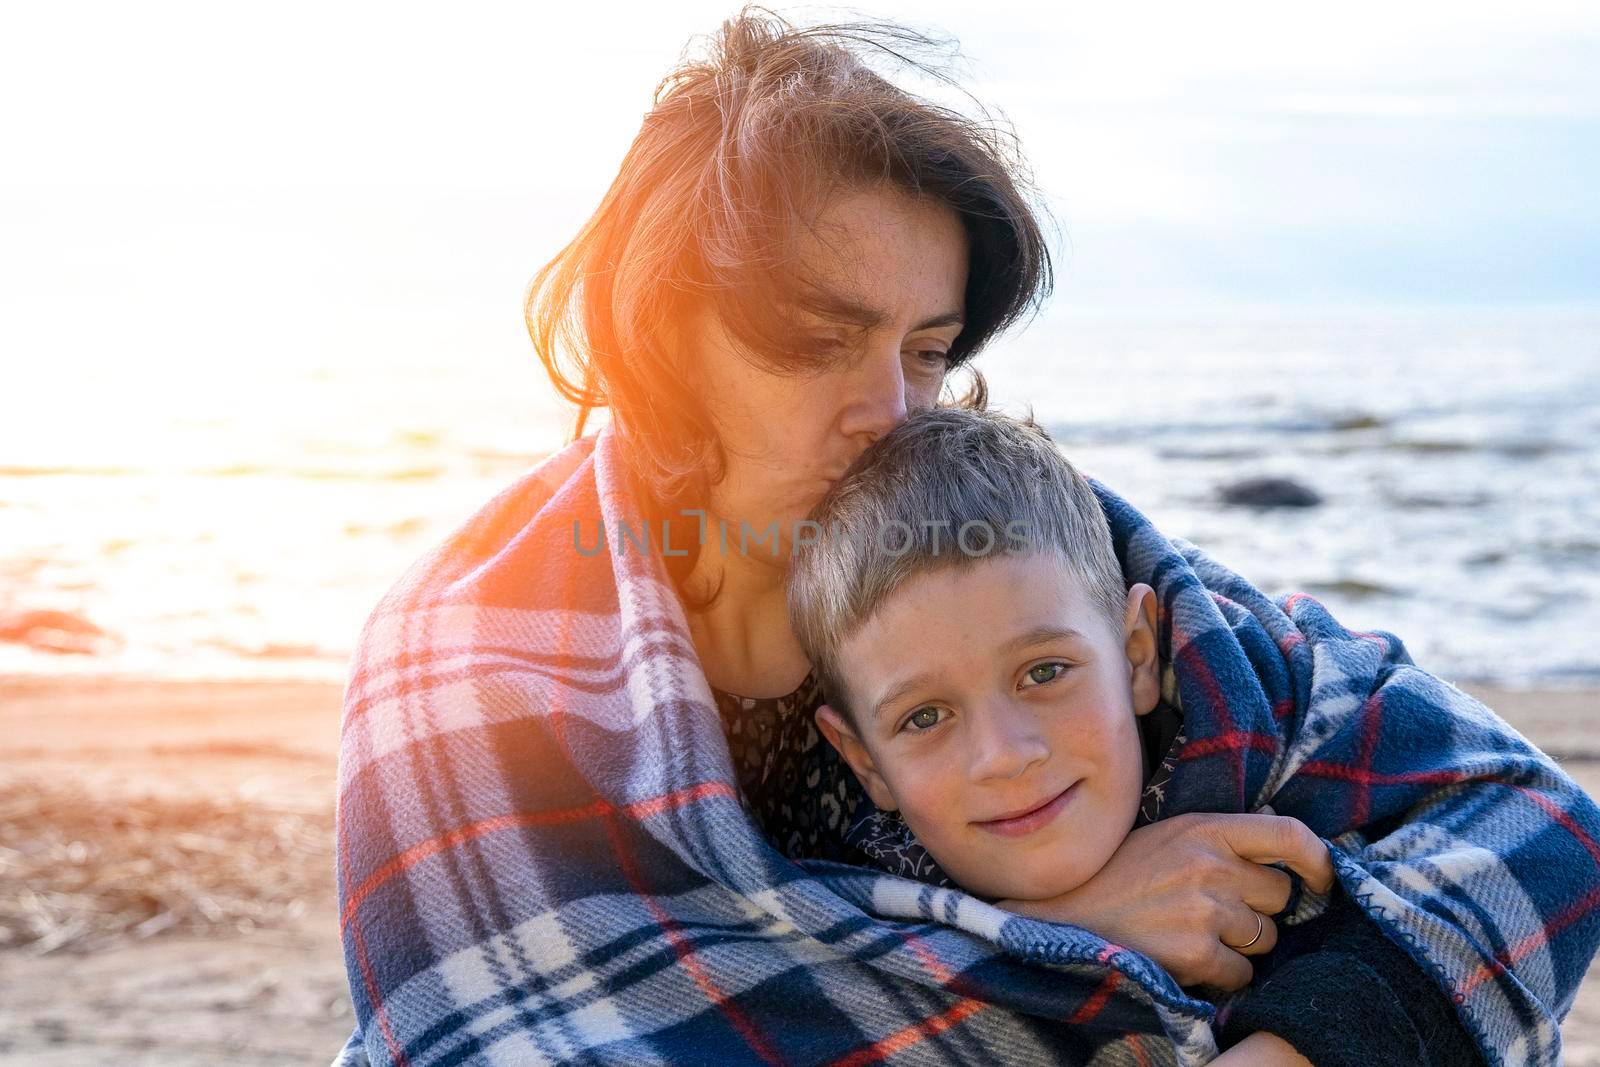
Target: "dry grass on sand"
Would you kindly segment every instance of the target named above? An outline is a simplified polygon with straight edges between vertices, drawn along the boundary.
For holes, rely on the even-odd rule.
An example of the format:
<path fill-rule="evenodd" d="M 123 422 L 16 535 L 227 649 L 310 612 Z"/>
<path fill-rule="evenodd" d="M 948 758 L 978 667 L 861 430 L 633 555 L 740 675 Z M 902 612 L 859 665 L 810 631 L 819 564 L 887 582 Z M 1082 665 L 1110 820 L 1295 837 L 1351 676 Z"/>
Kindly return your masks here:
<path fill-rule="evenodd" d="M 333 798 L 340 687 L 306 683 L 187 683 L 0 679 L 0 990 L 0 1065 L 47 1067 L 93 1063 L 173 1067 L 327 1064 L 353 1024 L 340 950 L 333 876 Z M 1567 766 L 1587 789 L 1600 792 L 1600 744 L 1591 739 L 1600 704 L 1594 693 L 1479 692 L 1484 700 Z M 1565 1025 L 1566 1064 L 1600 1067 L 1600 979 L 1590 977 Z"/>

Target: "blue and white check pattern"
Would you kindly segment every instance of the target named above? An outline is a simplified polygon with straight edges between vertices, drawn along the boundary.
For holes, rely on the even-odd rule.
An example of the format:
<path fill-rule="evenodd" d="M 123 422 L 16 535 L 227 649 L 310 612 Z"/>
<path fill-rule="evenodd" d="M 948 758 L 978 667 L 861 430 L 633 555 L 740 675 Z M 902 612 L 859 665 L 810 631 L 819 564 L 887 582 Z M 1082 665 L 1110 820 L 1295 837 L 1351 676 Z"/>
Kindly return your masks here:
<path fill-rule="evenodd" d="M 742 810 L 716 709 L 660 558 L 616 546 L 585 556 L 573 544 L 642 514 L 611 426 L 540 463 L 406 572 L 363 626 L 344 697 L 337 816 L 341 931 L 358 1026 L 334 1063 L 346 1067 L 410 1064 L 1200 1064 L 1215 1055 L 1212 1004 L 1188 996 L 1153 961 L 1077 928 L 1010 915 L 961 892 L 824 861 L 791 862 L 764 841 Z M 1479 703 L 1413 666 L 1393 635 L 1347 632 L 1309 597 L 1269 598 L 1192 546 L 1166 539 L 1127 503 L 1098 486 L 1129 581 L 1148 581 L 1160 597 L 1162 653 L 1178 677 L 1188 739 L 1169 784 L 1165 813 L 1249 811 L 1268 801 L 1329 839 L 1344 888 L 1440 982 L 1493 1064 L 1557 1064 L 1559 1023 L 1600 940 L 1600 812 L 1562 771 Z"/>

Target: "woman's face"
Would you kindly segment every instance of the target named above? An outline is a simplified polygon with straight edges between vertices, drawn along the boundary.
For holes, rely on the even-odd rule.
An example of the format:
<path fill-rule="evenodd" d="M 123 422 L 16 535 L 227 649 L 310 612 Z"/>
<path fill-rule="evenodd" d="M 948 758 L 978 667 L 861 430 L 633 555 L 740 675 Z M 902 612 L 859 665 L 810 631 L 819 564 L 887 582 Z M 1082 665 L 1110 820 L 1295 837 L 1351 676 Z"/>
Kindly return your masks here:
<path fill-rule="evenodd" d="M 709 312 L 692 317 L 685 334 L 688 361 L 698 368 L 727 459 L 727 477 L 712 489 L 709 510 L 726 524 L 729 555 L 739 552 L 741 522 L 749 525 L 748 556 L 786 568 L 793 528 L 863 450 L 913 412 L 933 407 L 943 384 L 950 350 L 963 325 L 968 253 L 962 222 L 948 204 L 881 189 L 866 189 L 833 199 L 804 240 L 800 259 L 803 276 L 821 285 L 838 309 L 833 313 L 799 312 L 800 343 L 821 356 L 822 371 L 783 375 L 750 363 Z M 779 537 L 771 541 L 757 541 L 776 522 Z M 717 544 L 715 524 L 708 529 L 707 546 Z"/>

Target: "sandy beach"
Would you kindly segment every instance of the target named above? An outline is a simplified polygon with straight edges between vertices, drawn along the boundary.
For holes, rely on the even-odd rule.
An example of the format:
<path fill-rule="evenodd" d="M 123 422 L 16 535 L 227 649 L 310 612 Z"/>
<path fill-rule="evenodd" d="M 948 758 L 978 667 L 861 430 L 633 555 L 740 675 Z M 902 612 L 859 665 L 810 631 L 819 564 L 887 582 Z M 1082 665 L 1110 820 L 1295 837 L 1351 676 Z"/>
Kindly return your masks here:
<path fill-rule="evenodd" d="M 341 690 L 337 685 L 308 683 L 192 683 L 0 678 L 0 936 L 0 1064 L 234 1065 L 245 1066 L 327 1064 L 353 1025 L 338 937 L 332 854 L 332 817 Z M 1554 756 L 1591 792 L 1600 791 L 1600 740 L 1594 733 L 1600 695 L 1584 691 L 1528 692 L 1474 689 L 1477 695 Z M 107 869 L 66 892 L 19 878 L 18 856 L 36 845 L 52 824 L 64 835 L 73 826 L 116 826 L 118 840 L 58 843 L 66 863 Z M 1600 1065 L 1600 979 L 1592 974 L 1565 1025 L 1568 1065 Z M 189 857 L 209 881 L 166 894 L 175 872 L 151 867 L 172 855 Z"/>

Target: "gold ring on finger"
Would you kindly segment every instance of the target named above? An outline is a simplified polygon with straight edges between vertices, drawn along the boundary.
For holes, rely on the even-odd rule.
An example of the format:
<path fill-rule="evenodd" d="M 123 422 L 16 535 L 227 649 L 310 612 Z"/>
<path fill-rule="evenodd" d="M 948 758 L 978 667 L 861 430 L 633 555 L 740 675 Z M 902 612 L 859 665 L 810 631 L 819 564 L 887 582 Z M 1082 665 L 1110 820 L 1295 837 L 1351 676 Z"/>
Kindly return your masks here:
<path fill-rule="evenodd" d="M 1235 946 L 1230 946 L 1239 951 L 1249 948 L 1259 941 L 1264 931 L 1264 921 L 1262 915 L 1258 912 L 1253 911 L 1258 923 L 1257 930 L 1254 936 L 1247 942 L 1241 945 Z"/>

